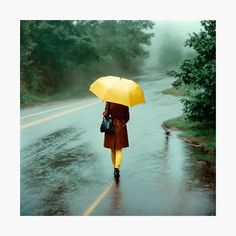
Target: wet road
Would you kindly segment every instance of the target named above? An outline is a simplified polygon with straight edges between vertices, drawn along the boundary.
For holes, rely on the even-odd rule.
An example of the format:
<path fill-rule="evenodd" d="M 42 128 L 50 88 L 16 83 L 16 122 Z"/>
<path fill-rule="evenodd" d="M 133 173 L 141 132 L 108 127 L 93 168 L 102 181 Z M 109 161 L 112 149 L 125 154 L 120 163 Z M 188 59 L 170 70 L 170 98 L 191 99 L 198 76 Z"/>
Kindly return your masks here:
<path fill-rule="evenodd" d="M 44 105 L 22 110 L 21 115 L 21 177 L 20 181 L 21 215 L 170 215 L 215 215 L 215 177 L 207 163 L 198 160 L 205 154 L 198 150 L 194 149 L 179 138 L 177 132 L 172 132 L 170 136 L 166 136 L 164 131 L 161 127 L 162 122 L 167 119 L 175 117 L 181 114 L 182 105 L 179 98 L 161 93 L 164 89 L 169 88 L 174 79 L 170 78 L 163 79 L 162 75 L 153 72 L 137 78 L 145 93 L 146 103 L 141 105 L 130 108 L 131 119 L 128 124 L 129 139 L 130 147 L 123 150 L 123 156 L 120 182 L 116 183 L 113 178 L 113 171 L 109 149 L 103 148 L 103 135 L 99 131 L 104 104 L 94 97 L 83 100 L 71 100 Z"/>

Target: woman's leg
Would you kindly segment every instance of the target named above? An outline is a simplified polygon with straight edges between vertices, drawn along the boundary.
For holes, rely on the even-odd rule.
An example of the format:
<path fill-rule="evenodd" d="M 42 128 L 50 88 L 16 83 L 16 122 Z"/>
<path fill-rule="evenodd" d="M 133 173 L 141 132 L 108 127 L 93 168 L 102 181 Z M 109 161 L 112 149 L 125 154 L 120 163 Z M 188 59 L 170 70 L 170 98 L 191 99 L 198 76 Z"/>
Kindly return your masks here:
<path fill-rule="evenodd" d="M 115 163 L 116 155 L 116 151 L 113 149 L 111 149 L 111 157 L 113 165 L 114 169 L 115 167 Z"/>
<path fill-rule="evenodd" d="M 122 149 L 116 149 L 115 152 L 115 162 L 113 162 L 115 168 L 116 168 L 120 169 L 122 157 Z"/>

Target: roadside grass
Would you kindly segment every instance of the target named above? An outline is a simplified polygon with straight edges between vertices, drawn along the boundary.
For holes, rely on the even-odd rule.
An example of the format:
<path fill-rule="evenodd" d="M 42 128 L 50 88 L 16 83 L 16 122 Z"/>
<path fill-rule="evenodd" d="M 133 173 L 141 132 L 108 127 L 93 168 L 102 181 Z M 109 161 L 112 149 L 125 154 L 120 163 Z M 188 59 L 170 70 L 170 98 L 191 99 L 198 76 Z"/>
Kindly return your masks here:
<path fill-rule="evenodd" d="M 57 101 L 66 99 L 82 97 L 88 96 L 88 93 L 83 92 L 75 90 L 66 91 L 62 91 L 55 94 L 50 95 L 42 94 L 38 94 L 32 93 L 26 90 L 22 91 L 21 90 L 20 104 L 21 108 L 24 108 L 42 104 L 45 103 Z"/>
<path fill-rule="evenodd" d="M 182 86 L 178 86 L 177 88 L 172 86 L 172 87 L 162 91 L 163 94 L 167 94 L 175 96 L 187 96 L 187 89 L 190 87 L 186 85 L 180 85 Z"/>
<path fill-rule="evenodd" d="M 182 116 L 167 120 L 163 122 L 163 126 L 169 129 L 176 130 L 180 130 L 181 132 L 180 137 L 185 141 L 189 143 L 194 146 L 197 146 L 201 148 L 209 154 L 207 159 L 211 164 L 215 165 L 215 158 L 214 158 L 216 151 L 216 134 L 215 127 L 214 123 L 211 123 L 191 122 L 185 119 L 185 118 L 182 114 Z"/>
<path fill-rule="evenodd" d="M 174 87 L 172 87 L 168 89 L 162 91 L 163 94 L 167 94 L 175 96 L 183 96 L 183 93 L 182 95 L 181 91 L 178 90 Z"/>
<path fill-rule="evenodd" d="M 51 102 L 63 99 L 69 98 L 68 94 L 66 93 L 62 93 L 54 95 L 41 95 L 33 94 L 27 93 L 29 94 L 24 94 L 24 95 L 23 99 L 21 96 L 21 108 L 25 108 L 28 107 L 45 103 L 50 102 Z"/>
<path fill-rule="evenodd" d="M 183 139 L 191 144 L 196 146 L 200 146 L 204 151 L 208 152 L 209 156 L 215 156 L 216 150 L 216 137 L 215 122 L 210 122 L 206 123 L 200 122 L 192 122 L 186 119 L 185 119 L 184 115 L 168 120 L 167 120 L 163 122 L 163 126 L 169 129 L 182 131 L 180 135 Z M 194 89 L 190 87 L 192 85 L 186 85 L 182 84 L 176 87 L 172 87 L 161 92 L 164 94 L 167 94 L 175 96 L 187 96 L 189 90 Z M 215 158 L 210 158 L 209 162 L 210 161 L 211 161 L 215 162 Z"/>

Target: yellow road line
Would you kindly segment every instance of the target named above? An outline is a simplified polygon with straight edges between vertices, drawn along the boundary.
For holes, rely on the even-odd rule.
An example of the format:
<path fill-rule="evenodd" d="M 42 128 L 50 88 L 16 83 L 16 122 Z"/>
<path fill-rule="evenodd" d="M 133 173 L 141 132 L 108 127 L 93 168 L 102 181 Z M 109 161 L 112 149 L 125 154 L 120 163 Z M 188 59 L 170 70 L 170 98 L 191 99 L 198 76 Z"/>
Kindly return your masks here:
<path fill-rule="evenodd" d="M 93 212 L 103 199 L 109 192 L 114 183 L 110 183 L 107 187 L 95 200 L 84 212 L 83 211 L 81 215 L 84 216 L 88 216 Z"/>
<path fill-rule="evenodd" d="M 21 117 L 21 119 L 24 119 L 39 115 L 47 113 L 53 111 L 61 109 L 68 107 L 69 107 L 83 103 L 89 101 L 87 100 L 85 101 L 79 102 L 72 104 L 59 107 L 54 108 L 44 111 L 31 114 Z"/>
<path fill-rule="evenodd" d="M 77 111 L 82 109 L 96 104 L 100 102 L 96 102 L 94 103 L 89 104 L 79 107 L 69 110 L 63 112 L 50 116 L 28 123 L 21 126 L 21 129 L 29 128 L 29 127 L 42 123 L 56 118 L 67 114 L 72 112 Z"/>

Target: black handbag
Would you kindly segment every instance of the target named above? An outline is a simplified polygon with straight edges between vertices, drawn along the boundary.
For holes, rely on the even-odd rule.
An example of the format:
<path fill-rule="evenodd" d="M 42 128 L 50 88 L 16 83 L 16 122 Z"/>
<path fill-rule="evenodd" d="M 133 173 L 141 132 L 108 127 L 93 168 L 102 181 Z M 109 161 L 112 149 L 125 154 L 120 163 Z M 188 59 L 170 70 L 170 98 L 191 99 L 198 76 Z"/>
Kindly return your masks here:
<path fill-rule="evenodd" d="M 110 116 L 106 117 L 104 117 L 101 125 L 100 130 L 102 132 L 109 133 L 113 133 L 115 129 L 114 128 L 113 122 L 112 121 L 112 117 Z"/>

